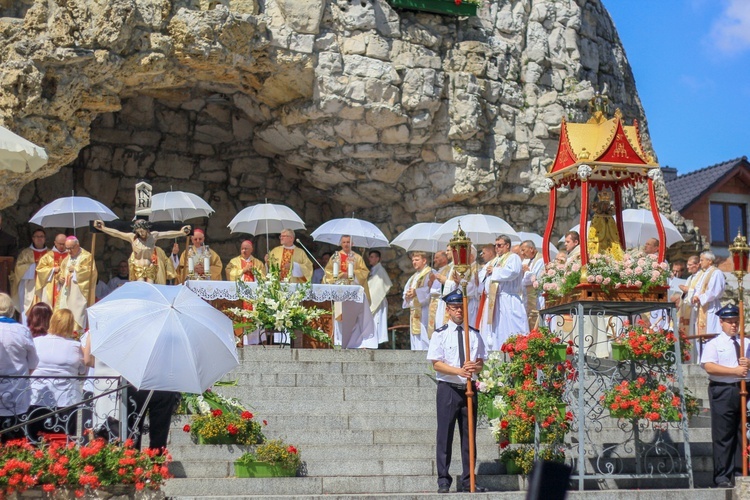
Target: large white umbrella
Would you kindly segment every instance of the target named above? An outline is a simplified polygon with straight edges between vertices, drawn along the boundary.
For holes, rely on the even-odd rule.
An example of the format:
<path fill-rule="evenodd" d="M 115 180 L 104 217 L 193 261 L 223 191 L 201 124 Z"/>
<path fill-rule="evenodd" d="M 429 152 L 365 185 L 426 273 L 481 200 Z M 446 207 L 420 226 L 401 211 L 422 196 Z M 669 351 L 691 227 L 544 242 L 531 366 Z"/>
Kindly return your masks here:
<path fill-rule="evenodd" d="M 645 244 L 648 239 L 653 238 L 659 239 L 653 214 L 650 210 L 642 209 L 627 209 L 622 211 L 623 221 L 623 226 L 625 234 L 626 248 L 632 248 L 639 247 Z M 666 239 L 665 242 L 667 247 L 685 240 L 679 231 L 663 214 L 659 214 L 662 223 L 664 227 Z"/>
<path fill-rule="evenodd" d="M 442 224 L 432 236 L 441 244 L 446 245 L 453 236 L 458 227 L 459 221 L 462 229 L 474 244 L 480 245 L 494 243 L 499 235 L 504 234 L 511 238 L 511 244 L 517 244 L 521 242 L 521 239 L 513 228 L 504 220 L 496 216 L 481 214 L 468 214 L 454 217 Z"/>
<path fill-rule="evenodd" d="M 181 191 L 171 191 L 153 195 L 151 202 L 151 214 L 148 219 L 153 222 L 162 221 L 183 221 L 191 219 L 210 216 L 214 210 L 207 202 L 195 194 Z"/>
<path fill-rule="evenodd" d="M 305 228 L 304 222 L 292 209 L 286 206 L 278 204 L 263 203 L 245 208 L 238 213 L 228 225 L 232 233 L 245 233 L 255 235 L 260 234 L 279 233 L 284 229 L 298 230 Z"/>
<path fill-rule="evenodd" d="M 439 223 L 430 222 L 428 223 L 418 223 L 408 228 L 391 241 L 391 244 L 402 248 L 408 252 L 413 251 L 422 251 L 435 253 L 446 245 L 440 245 L 437 240 L 432 237 L 434 233 L 441 224 Z"/>
<path fill-rule="evenodd" d="M 645 209 L 625 209 L 622 213 L 626 248 L 637 248 L 643 246 L 648 239 L 653 238 L 659 238 L 652 212 Z M 661 213 L 660 218 L 664 227 L 666 239 L 666 247 L 678 242 L 685 240 L 677 228 Z M 579 224 L 570 229 L 579 233 L 580 224 Z M 590 229 L 591 221 L 587 222 L 587 229 Z M 560 242 L 564 241 L 564 235 L 560 240 Z"/>
<path fill-rule="evenodd" d="M 72 196 L 57 199 L 44 206 L 28 221 L 46 228 L 52 227 L 61 228 L 74 228 L 88 226 L 89 222 L 95 220 L 111 221 L 117 218 L 115 214 L 103 204 L 88 197 Z"/>
<path fill-rule="evenodd" d="M 132 281 L 125 284 L 88 309 L 92 354 L 119 373 L 138 389 L 174 391 L 200 394 L 238 364 L 232 320 L 203 300 L 189 288 L 182 286 L 155 285 L 140 281 Z"/>
<path fill-rule="evenodd" d="M 353 246 L 368 248 L 377 247 L 389 247 L 389 241 L 382 232 L 373 224 L 367 221 L 354 218 L 341 218 L 331 220 L 323 224 L 314 231 L 311 235 L 315 241 L 330 243 L 335 245 L 339 244 L 341 236 L 347 235 L 351 236 Z"/>
<path fill-rule="evenodd" d="M 535 233 L 525 232 L 520 231 L 516 234 L 518 234 L 522 241 L 529 240 L 533 242 L 538 250 L 541 251 L 543 247 L 543 237 Z M 559 252 L 557 248 L 550 242 L 549 244 L 550 258 L 554 258 Z"/>
<path fill-rule="evenodd" d="M 48 156 L 45 150 L 4 127 L 0 126 L 0 170 L 9 170 L 15 172 L 24 173 L 28 171 L 36 171 L 47 163 Z"/>

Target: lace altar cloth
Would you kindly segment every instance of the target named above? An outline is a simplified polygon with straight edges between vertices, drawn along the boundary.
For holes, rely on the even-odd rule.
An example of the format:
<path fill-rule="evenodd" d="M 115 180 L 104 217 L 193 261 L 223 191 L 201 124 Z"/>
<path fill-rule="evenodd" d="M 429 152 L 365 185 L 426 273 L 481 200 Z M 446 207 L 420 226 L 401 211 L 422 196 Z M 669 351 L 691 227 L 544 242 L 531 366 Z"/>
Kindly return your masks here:
<path fill-rule="evenodd" d="M 249 295 L 244 297 L 239 296 L 236 282 L 226 281 L 194 280 L 187 280 L 184 285 L 205 300 L 225 299 L 230 300 L 250 299 L 254 298 L 254 294 L 257 284 L 252 282 L 245 283 Z M 339 302 L 353 302 L 362 303 L 365 297 L 363 287 L 359 285 L 324 285 L 314 284 L 309 294 L 306 298 L 316 302 L 334 301 Z M 291 288 L 295 288 L 297 284 L 287 284 Z"/>
<path fill-rule="evenodd" d="M 373 318 L 369 302 L 365 296 L 363 287 L 359 285 L 320 285 L 314 284 L 307 299 L 317 302 L 333 301 L 341 303 L 341 316 L 334 321 L 334 342 L 345 348 L 366 348 L 377 349 L 378 345 Z M 202 298 L 209 301 L 218 299 L 235 300 L 240 300 L 236 283 L 228 281 L 188 280 L 185 285 Z M 248 296 L 243 298 L 253 298 L 256 282 L 245 283 Z M 290 287 L 296 287 L 296 284 L 289 284 Z"/>

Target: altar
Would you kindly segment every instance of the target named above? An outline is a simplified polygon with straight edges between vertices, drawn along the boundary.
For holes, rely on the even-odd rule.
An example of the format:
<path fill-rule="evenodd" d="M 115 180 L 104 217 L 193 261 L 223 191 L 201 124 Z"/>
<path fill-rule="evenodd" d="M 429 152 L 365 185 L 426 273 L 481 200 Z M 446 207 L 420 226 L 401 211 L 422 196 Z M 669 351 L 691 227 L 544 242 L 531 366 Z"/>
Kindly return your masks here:
<path fill-rule="evenodd" d="M 365 348 L 378 349 L 377 336 L 369 302 L 361 285 L 325 285 L 313 284 L 306 299 L 316 302 L 341 302 L 341 313 L 340 322 L 333 321 L 331 326 L 341 333 L 341 344 L 343 348 Z M 188 280 L 184 284 L 203 299 L 209 301 L 219 300 L 238 301 L 244 299 L 252 299 L 257 284 L 252 282 L 246 283 L 249 296 L 243 297 L 239 296 L 236 283 L 231 281 Z M 288 284 L 289 288 L 295 288 L 297 284 Z"/>

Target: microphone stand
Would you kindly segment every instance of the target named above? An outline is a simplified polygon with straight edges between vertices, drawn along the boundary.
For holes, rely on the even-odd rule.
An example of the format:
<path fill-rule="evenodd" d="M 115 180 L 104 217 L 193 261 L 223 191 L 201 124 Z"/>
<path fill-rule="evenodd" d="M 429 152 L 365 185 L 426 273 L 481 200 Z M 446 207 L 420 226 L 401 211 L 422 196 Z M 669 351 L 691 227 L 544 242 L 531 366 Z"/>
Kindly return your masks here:
<path fill-rule="evenodd" d="M 300 246 L 307 254 L 321 269 L 325 269 L 309 250 L 306 247 L 301 241 L 299 238 L 296 238 L 296 241 Z"/>

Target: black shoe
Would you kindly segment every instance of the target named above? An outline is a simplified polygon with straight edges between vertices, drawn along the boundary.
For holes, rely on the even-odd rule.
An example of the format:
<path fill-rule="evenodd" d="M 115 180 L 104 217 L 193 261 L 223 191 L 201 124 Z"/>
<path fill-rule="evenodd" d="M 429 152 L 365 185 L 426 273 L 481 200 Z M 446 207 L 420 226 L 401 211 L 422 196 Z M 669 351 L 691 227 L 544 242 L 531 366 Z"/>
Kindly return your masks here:
<path fill-rule="evenodd" d="M 732 483 L 728 481 L 725 481 L 718 483 L 716 487 L 719 488 L 732 488 L 734 487 Z"/>
<path fill-rule="evenodd" d="M 444 486 L 439 486 L 438 491 L 439 494 L 449 493 L 450 489 L 449 486 L 448 486 L 442 485 Z"/>
<path fill-rule="evenodd" d="M 469 493 L 471 489 L 469 485 L 464 487 L 457 485 L 457 487 L 456 491 L 460 493 L 461 492 L 465 492 Z M 479 485 L 475 485 L 475 493 L 483 493 L 488 491 L 489 490 L 485 487 Z"/>

